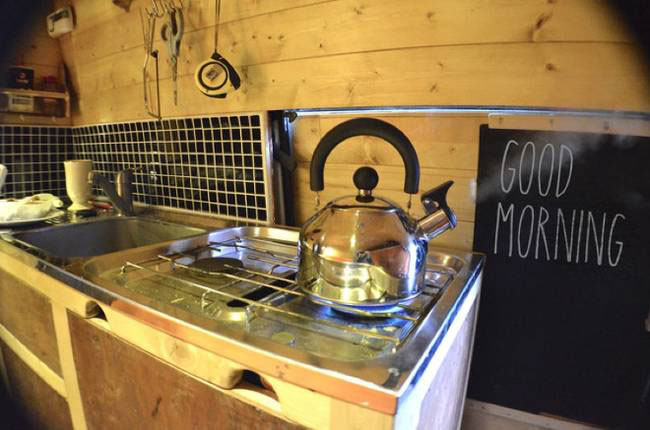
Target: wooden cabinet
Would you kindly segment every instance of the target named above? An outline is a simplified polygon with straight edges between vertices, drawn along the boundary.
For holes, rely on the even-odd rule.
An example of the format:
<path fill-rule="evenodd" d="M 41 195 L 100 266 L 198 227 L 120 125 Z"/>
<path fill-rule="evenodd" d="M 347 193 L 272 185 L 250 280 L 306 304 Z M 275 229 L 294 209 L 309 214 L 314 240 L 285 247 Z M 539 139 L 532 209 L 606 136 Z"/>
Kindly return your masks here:
<path fill-rule="evenodd" d="M 432 429 L 456 429 L 460 428 L 469 373 L 470 360 L 472 351 L 474 331 L 478 312 L 478 302 L 475 302 L 469 311 L 467 317 L 460 328 L 446 355 L 428 388 L 423 400 L 420 418 L 417 429 L 421 430 Z"/>
<path fill-rule="evenodd" d="M 65 430 L 72 429 L 71 417 L 67 401 L 37 374 L 3 342 L 0 340 L 0 354 L 3 360 L 5 376 L 7 384 L 10 388 L 10 395 L 14 411 L 25 420 L 24 424 L 33 429 L 44 430 Z M 2 423 L 6 424 L 3 416 Z"/>
<path fill-rule="evenodd" d="M 79 317 L 69 311 L 68 320 L 79 385 L 88 429 L 126 429 L 130 428 L 167 429 L 296 429 L 300 427 L 265 412 L 225 394 L 205 383 L 200 381 Z"/>
<path fill-rule="evenodd" d="M 3 252 L 0 242 L 0 382 L 6 383 L 10 397 L 29 418 L 34 428 L 55 429 L 234 429 L 371 429 L 385 430 L 399 428 L 455 428 L 460 418 L 477 305 L 478 284 L 466 299 L 431 362 L 421 376 L 417 386 L 400 405 L 396 414 L 387 414 L 317 392 L 243 366 L 223 356 L 217 351 L 186 342 L 109 306 L 101 305 L 104 320 L 89 317 L 98 306 L 92 299 Z"/>
<path fill-rule="evenodd" d="M 3 265 L 0 271 L 0 382 L 5 386 L 14 415 L 24 418 L 24 423 L 16 423 L 14 428 L 2 419 L 2 425 L 7 425 L 11 428 L 58 429 L 72 429 L 71 416 L 65 392 L 50 299 L 4 269 L 11 267 Z"/>
<path fill-rule="evenodd" d="M 31 287 L 27 284 L 0 268 L 0 331 L 4 331 L 9 333 L 58 375 L 62 375 L 58 352 L 50 302 L 48 298 Z"/>

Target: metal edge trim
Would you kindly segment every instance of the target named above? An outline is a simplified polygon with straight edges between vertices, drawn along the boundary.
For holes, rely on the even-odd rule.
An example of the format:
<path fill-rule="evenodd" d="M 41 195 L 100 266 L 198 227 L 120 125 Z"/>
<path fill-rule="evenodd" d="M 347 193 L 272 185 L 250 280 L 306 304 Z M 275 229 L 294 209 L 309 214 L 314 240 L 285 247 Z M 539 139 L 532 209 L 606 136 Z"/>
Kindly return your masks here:
<path fill-rule="evenodd" d="M 266 203 L 266 221 L 257 221 L 260 223 L 267 225 L 275 224 L 275 209 L 273 175 L 273 152 L 270 127 L 268 113 L 260 113 L 260 129 L 263 134 L 261 138 L 263 145 L 263 157 L 264 167 L 263 171 Z"/>
<path fill-rule="evenodd" d="M 404 381 L 401 388 L 398 392 L 398 398 L 401 398 L 411 390 L 425 371 L 432 360 L 450 327 L 454 322 L 466 299 L 472 290 L 476 289 L 476 282 L 484 265 L 484 257 L 473 253 L 471 262 L 469 264 L 472 268 L 472 272 L 468 278 L 463 289 L 458 296 L 452 308 L 448 313 L 447 316 L 437 332 L 436 337 L 432 343 L 428 352 L 423 355 L 416 365 L 419 371 L 410 374 L 406 381 Z"/>
<path fill-rule="evenodd" d="M 601 110 L 589 109 L 585 110 L 569 109 L 556 109 L 540 107 L 485 106 L 459 106 L 454 107 L 442 106 L 398 106 L 376 107 L 342 108 L 329 108 L 301 109 L 293 110 L 298 117 L 321 116 L 371 115 L 393 115 L 397 116 L 408 114 L 459 115 L 485 115 L 494 113 L 509 114 L 542 115 L 548 114 L 576 116 L 612 117 L 621 118 L 650 119 L 650 113 L 633 111 Z"/>
<path fill-rule="evenodd" d="M 455 318 L 460 306 L 473 286 L 483 263 L 483 257 L 472 253 L 464 254 L 472 257 L 464 270 L 470 271 L 468 279 L 445 320 L 442 328 L 437 331 L 435 340 L 413 367 L 419 369 L 401 382 L 398 390 L 383 387 L 361 379 L 335 371 L 319 368 L 317 362 L 303 363 L 275 354 L 245 343 L 245 338 L 239 341 L 183 321 L 110 291 L 38 258 L 5 242 L 0 247 L 0 252 L 5 252 L 6 247 L 12 250 L 9 254 L 31 266 L 86 295 L 159 330 L 244 365 L 252 370 L 257 370 L 283 380 L 334 398 L 380 412 L 392 415 L 396 413 L 399 398 L 412 388 L 419 374 L 434 356 L 444 335 Z"/>

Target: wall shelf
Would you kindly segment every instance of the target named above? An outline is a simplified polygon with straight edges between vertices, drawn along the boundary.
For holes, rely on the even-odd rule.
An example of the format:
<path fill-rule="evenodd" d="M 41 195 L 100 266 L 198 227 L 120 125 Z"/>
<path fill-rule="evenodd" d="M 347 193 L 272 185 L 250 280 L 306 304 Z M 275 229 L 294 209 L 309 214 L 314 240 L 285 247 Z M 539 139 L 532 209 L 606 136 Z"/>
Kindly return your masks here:
<path fill-rule="evenodd" d="M 0 112 L 0 124 L 32 125 L 62 126 L 68 126 L 72 125 L 71 118 L 69 117 L 60 117 L 26 113 L 4 112 Z"/>
<path fill-rule="evenodd" d="M 47 91 L 37 90 L 21 89 L 5 88 L 0 89 L 0 93 L 10 95 L 14 95 L 29 96 L 43 98 L 53 98 L 62 99 L 67 102 L 70 98 L 69 93 L 65 92 Z"/>
<path fill-rule="evenodd" d="M 70 93 L 64 92 L 6 88 L 0 88 L 0 98 L 8 98 L 11 96 L 25 96 L 34 98 L 35 102 L 42 103 L 37 101 L 39 99 L 53 99 L 60 100 L 63 105 L 63 115 L 46 115 L 39 111 L 33 112 L 23 112 L 8 110 L 4 106 L 0 112 L 0 122 L 8 124 L 54 125 L 71 125 L 70 114 Z"/>

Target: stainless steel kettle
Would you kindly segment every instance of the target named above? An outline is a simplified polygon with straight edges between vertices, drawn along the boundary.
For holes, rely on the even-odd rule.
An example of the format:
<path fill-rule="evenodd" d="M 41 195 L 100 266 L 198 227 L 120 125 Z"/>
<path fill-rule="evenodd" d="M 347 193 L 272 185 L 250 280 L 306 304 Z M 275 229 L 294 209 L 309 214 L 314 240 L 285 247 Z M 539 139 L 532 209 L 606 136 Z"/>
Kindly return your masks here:
<path fill-rule="evenodd" d="M 315 301 L 367 307 L 392 305 L 416 297 L 423 289 L 428 241 L 456 225 L 456 217 L 446 202 L 446 195 L 453 182 L 449 181 L 423 194 L 421 200 L 427 212 L 426 217 L 415 221 L 400 207 L 388 200 L 371 194 L 380 179 L 372 167 L 361 167 L 354 174 L 354 182 L 359 194 L 339 198 L 330 202 L 304 224 L 300 232 L 298 284 Z M 317 192 L 324 189 L 324 166 L 330 152 L 341 142 L 351 137 L 365 135 L 382 138 L 398 150 L 404 163 L 406 172 L 404 192 L 417 195 L 419 184 L 419 161 L 411 142 L 399 129 L 384 121 L 368 118 L 358 118 L 339 124 L 324 135 L 314 152 L 310 167 L 310 189 Z"/>

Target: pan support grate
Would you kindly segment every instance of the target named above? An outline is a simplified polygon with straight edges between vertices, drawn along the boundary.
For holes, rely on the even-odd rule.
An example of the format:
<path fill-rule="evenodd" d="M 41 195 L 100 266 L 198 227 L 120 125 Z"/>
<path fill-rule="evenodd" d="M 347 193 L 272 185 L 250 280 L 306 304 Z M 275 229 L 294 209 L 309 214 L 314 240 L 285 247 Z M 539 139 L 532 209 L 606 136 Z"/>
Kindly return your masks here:
<path fill-rule="evenodd" d="M 267 313 L 282 317 L 283 323 L 296 326 L 301 329 L 314 330 L 322 334 L 318 327 L 325 327 L 328 332 L 334 331 L 342 334 L 344 338 L 350 334 L 356 343 L 359 338 L 392 343 L 395 348 L 407 340 L 454 276 L 440 268 L 432 267 L 427 274 L 428 283 L 419 297 L 412 303 L 398 306 L 386 312 L 370 312 L 350 306 L 331 304 L 326 307 L 343 312 L 355 320 L 364 318 L 370 321 L 389 320 L 396 326 L 393 330 L 377 329 L 371 322 L 361 328 L 345 319 L 333 318 L 323 318 L 321 313 L 312 310 L 326 306 L 312 303 L 308 296 L 300 290 L 298 283 L 293 279 L 298 267 L 295 244 L 287 244 L 267 239 L 237 237 L 224 242 L 211 242 L 205 246 L 182 252 L 158 256 L 142 261 L 134 262 L 128 261 L 119 270 L 123 284 L 129 283 L 129 277 L 140 280 L 143 276 L 153 277 L 160 283 L 173 288 L 182 288 L 185 293 L 188 288 L 200 295 L 202 308 L 221 302 L 242 304 L 252 310 L 249 314 L 252 318 L 264 317 Z M 224 271 L 214 272 L 189 266 L 199 255 L 229 253 L 240 253 L 249 262 L 263 263 L 267 270 L 245 267 L 224 265 Z M 252 286 L 253 291 L 259 288 L 269 289 L 272 293 L 260 299 L 250 298 L 251 288 L 241 289 L 240 294 L 234 289 L 236 285 Z M 213 278 L 222 280 L 217 286 L 207 280 Z M 299 302 L 305 306 L 286 306 L 292 302 Z"/>

